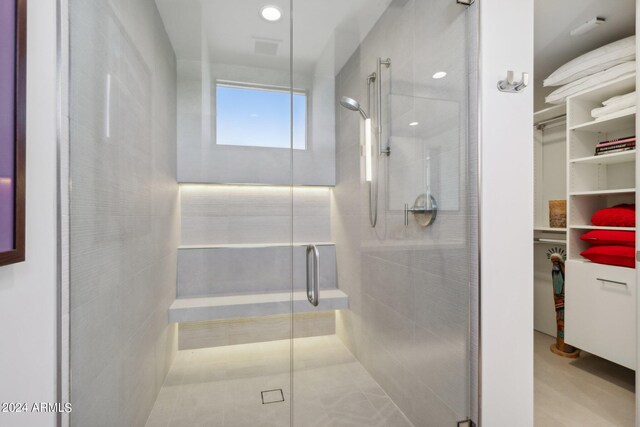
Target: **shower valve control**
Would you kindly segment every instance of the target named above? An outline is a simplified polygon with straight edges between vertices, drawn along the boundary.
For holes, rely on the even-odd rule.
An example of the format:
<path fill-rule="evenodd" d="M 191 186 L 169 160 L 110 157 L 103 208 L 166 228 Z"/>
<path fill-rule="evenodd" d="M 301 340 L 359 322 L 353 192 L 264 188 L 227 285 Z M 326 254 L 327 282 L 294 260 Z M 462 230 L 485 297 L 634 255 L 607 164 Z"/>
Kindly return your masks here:
<path fill-rule="evenodd" d="M 415 221 L 422 227 L 426 227 L 432 224 L 436 218 L 438 209 L 436 200 L 430 192 L 419 196 L 414 203 L 414 207 L 409 208 L 409 204 L 405 204 L 405 226 L 409 226 L 409 213 L 413 213 Z"/>

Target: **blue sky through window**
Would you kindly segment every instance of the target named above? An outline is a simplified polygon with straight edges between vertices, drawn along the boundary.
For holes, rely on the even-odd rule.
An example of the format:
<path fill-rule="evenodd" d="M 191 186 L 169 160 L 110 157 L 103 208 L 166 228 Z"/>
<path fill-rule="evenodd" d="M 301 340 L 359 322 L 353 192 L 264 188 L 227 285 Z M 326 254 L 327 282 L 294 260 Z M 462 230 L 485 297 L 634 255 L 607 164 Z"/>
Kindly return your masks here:
<path fill-rule="evenodd" d="M 256 87 L 248 87 L 217 85 L 216 90 L 217 144 L 224 145 L 282 148 L 290 148 L 290 92 L 273 90 Z M 302 93 L 294 93 L 293 100 L 293 120 L 294 124 L 293 143 L 293 149 L 306 149 L 306 141 L 307 97 Z"/>

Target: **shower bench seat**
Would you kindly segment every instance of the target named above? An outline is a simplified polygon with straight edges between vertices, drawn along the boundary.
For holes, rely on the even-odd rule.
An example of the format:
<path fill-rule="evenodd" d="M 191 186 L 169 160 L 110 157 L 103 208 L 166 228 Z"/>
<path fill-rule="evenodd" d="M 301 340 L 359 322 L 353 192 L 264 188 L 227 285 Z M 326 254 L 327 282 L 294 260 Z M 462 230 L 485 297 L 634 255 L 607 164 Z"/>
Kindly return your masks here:
<path fill-rule="evenodd" d="M 293 313 L 327 311 L 348 308 L 348 296 L 339 289 L 321 289 L 318 307 L 312 306 L 307 300 L 306 291 L 248 294 L 179 298 L 174 301 L 169 310 L 169 322 L 174 323 L 180 323 L 248 317 L 257 317 L 275 315 L 290 314 L 293 308 Z"/>
<path fill-rule="evenodd" d="M 317 308 L 308 302 L 306 291 L 306 244 L 259 244 L 182 246 L 178 252 L 177 298 L 169 308 L 169 320 L 173 323 L 181 323 L 290 314 L 293 308 L 294 313 L 320 312 L 348 308 L 348 296 L 337 288 L 335 244 L 329 242 L 315 243 L 319 253 L 319 304 Z"/>

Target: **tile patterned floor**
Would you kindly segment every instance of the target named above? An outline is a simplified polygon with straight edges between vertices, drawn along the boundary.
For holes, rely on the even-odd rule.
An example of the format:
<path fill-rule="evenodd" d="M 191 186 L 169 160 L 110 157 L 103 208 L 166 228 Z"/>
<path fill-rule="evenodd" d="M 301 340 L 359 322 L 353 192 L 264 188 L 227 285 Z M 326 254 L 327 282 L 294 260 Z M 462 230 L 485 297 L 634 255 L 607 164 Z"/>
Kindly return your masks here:
<path fill-rule="evenodd" d="M 413 427 L 409 421 L 336 336 L 294 339 L 295 371 L 292 382 L 289 373 L 291 348 L 288 340 L 183 351 L 179 352 L 156 401 L 146 427 L 187 427 L 208 426 L 242 427 L 246 426 L 283 427 L 291 425 L 303 427 L 339 427 L 343 426 L 390 427 Z M 261 392 L 282 388 L 285 402 L 263 404 Z M 293 423 L 291 421 L 291 384 L 294 388 Z"/>
<path fill-rule="evenodd" d="M 550 352 L 549 347 L 556 339 L 535 331 L 535 359 L 534 364 L 535 388 L 535 407 L 534 418 L 536 427 L 605 427 L 610 426 L 631 427 L 635 425 L 635 376 L 633 371 L 585 352 L 576 360 L 560 357 Z"/>

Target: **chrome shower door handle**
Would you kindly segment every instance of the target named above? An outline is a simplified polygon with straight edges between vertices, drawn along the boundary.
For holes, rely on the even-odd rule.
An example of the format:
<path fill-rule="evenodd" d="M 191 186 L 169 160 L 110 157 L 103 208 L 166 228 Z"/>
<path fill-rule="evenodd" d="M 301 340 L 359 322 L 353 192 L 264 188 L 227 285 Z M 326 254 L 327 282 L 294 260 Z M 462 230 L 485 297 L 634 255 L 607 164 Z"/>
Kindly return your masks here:
<path fill-rule="evenodd" d="M 306 277 L 307 299 L 312 305 L 317 307 L 319 303 L 319 283 L 320 279 L 319 266 L 319 251 L 316 245 L 311 244 L 307 246 L 306 253 L 306 271 L 307 275 Z M 311 256 L 311 263 L 310 260 L 310 254 Z"/>

